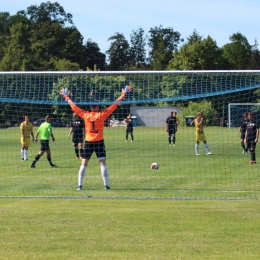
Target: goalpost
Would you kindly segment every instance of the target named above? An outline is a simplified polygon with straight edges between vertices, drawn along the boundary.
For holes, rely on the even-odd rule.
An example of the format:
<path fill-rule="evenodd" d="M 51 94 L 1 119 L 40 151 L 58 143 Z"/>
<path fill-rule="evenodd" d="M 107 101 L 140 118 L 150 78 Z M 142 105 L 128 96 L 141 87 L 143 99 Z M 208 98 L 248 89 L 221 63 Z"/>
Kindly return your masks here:
<path fill-rule="evenodd" d="M 242 155 L 240 143 L 235 126 L 242 116 L 246 105 L 258 115 L 258 92 L 260 85 L 260 71 L 134 71 L 48 72 L 0 72 L 0 142 L 1 146 L 0 181 L 0 197 L 47 197 L 78 198 L 163 199 L 260 199 L 260 188 L 258 164 L 260 155 L 256 147 L 256 165 L 249 165 L 250 155 Z M 130 84 L 133 90 L 104 122 L 104 137 L 106 148 L 106 162 L 111 190 L 105 190 L 97 157 L 93 154 L 87 167 L 82 190 L 77 191 L 78 177 L 81 161 L 76 159 L 75 148 L 69 135 L 73 112 L 71 108 L 59 93 L 61 88 L 67 87 L 71 92 L 71 98 L 76 105 L 84 110 L 89 110 L 91 104 L 101 104 L 100 109 L 105 110 L 121 95 L 121 89 Z M 30 121 L 34 126 L 33 130 L 35 136 L 39 126 L 47 115 L 52 116 L 52 125 L 55 142 L 50 141 L 51 159 L 59 168 L 50 167 L 45 153 L 36 164 L 36 168 L 29 168 L 41 148 L 40 141 L 29 144 L 28 161 L 21 160 L 20 125 L 26 116 L 30 116 Z M 195 152 L 195 130 L 186 120 L 196 117 L 198 111 L 202 111 L 207 125 L 204 129 L 209 149 L 212 155 L 208 155 L 202 141 L 199 145 L 199 157 Z M 176 141 L 174 145 L 166 130 L 166 120 L 172 111 L 177 113 L 179 123 L 175 137 Z M 131 143 L 131 137 L 126 141 L 125 119 L 129 116 L 132 112 L 134 125 L 133 130 L 134 139 Z M 90 94 L 93 90 L 100 103 L 90 101 Z M 150 165 L 155 162 L 160 165 L 158 170 L 152 170 Z M 227 119 L 229 127 L 223 127 L 222 121 Z"/>

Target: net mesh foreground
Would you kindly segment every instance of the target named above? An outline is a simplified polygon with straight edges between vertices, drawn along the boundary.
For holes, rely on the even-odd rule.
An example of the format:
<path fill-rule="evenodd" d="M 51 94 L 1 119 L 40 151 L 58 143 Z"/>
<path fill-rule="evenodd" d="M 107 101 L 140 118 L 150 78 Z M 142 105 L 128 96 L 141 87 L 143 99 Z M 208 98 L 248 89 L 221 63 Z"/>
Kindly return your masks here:
<path fill-rule="evenodd" d="M 252 111 L 258 118 L 257 91 L 259 87 L 259 71 L 225 71 L 173 72 L 166 71 L 162 72 L 74 72 L 0 73 L 1 128 L 0 132 L 1 154 L 0 197 L 84 197 L 132 199 L 258 199 L 260 187 L 258 164 L 250 165 L 250 153 L 243 155 L 238 134 L 239 125 L 245 111 Z M 83 109 L 88 109 L 90 104 L 89 94 L 93 89 L 102 103 L 102 110 L 109 106 L 120 94 L 122 88 L 130 84 L 134 89 L 105 123 L 104 132 L 107 156 L 110 190 L 105 190 L 101 176 L 99 164 L 96 155 L 93 155 L 87 168 L 82 191 L 76 191 L 80 161 L 76 159 L 72 140 L 68 138 L 72 116 L 72 108 L 59 96 L 59 90 L 63 87 L 68 87 L 72 93 L 72 100 Z M 20 124 L 26 115 L 30 116 L 30 122 L 34 123 L 34 135 L 41 121 L 47 114 L 51 114 L 55 142 L 50 141 L 52 160 L 59 168 L 51 168 L 46 158 L 46 154 L 38 161 L 35 168 L 29 167 L 40 148 L 40 143 L 31 143 L 28 152 L 28 161 L 21 161 Z M 204 129 L 211 155 L 207 155 L 202 143 L 200 143 L 200 156 L 195 156 L 195 128 L 189 126 L 190 119 L 194 118 L 197 110 L 202 110 L 207 116 L 207 127 Z M 181 122 L 178 128 L 175 146 L 169 146 L 165 123 L 170 111 L 176 111 Z M 123 121 L 130 112 L 134 117 L 134 143 L 129 136 L 127 143 L 125 138 L 126 129 Z M 153 171 L 150 167 L 153 162 L 159 163 L 159 169 Z M 196 111 L 187 109 L 191 103 L 196 107 Z M 257 146 L 256 151 L 257 164 L 259 156 Z M 204 100 L 211 107 L 203 106 Z"/>

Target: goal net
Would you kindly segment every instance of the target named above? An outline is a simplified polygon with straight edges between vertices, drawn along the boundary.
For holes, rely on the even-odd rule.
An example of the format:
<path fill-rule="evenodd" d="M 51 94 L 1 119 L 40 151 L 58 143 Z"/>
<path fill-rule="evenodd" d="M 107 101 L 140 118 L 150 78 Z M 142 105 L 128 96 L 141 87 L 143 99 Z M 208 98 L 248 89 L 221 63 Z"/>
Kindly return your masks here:
<path fill-rule="evenodd" d="M 228 121 L 227 126 L 228 124 L 229 128 L 234 127 L 239 127 L 241 123 L 241 116 L 242 114 L 252 112 L 254 115 L 254 120 L 255 118 L 258 122 L 260 119 L 260 103 L 232 103 L 228 104 Z"/>
<path fill-rule="evenodd" d="M 97 72 L 0 72 L 0 142 L 1 146 L 0 181 L 0 197 L 63 197 L 151 199 L 259 199 L 260 185 L 258 164 L 249 166 L 250 154 L 242 154 L 242 149 L 238 135 L 238 123 L 243 116 L 243 112 L 251 110 L 256 112 L 258 120 L 260 71 L 139 71 Z M 110 190 L 105 190 L 99 162 L 94 152 L 87 166 L 81 190 L 77 191 L 81 160 L 76 160 L 76 151 L 69 133 L 71 129 L 73 111 L 59 94 L 60 88 L 67 87 L 71 92 L 71 98 L 76 105 L 84 110 L 89 110 L 92 103 L 89 98 L 91 91 L 95 93 L 100 105 L 100 109 L 104 110 L 114 103 L 126 85 L 131 85 L 133 90 L 104 122 L 104 137 L 106 149 L 106 163 L 109 179 Z M 22 152 L 20 126 L 26 115 L 30 118 L 35 136 L 46 115 L 51 115 L 52 132 L 55 138 L 54 143 L 50 138 L 51 162 L 59 167 L 51 168 L 46 152 L 39 158 L 34 169 L 30 167 L 41 149 L 40 139 L 37 143 L 30 142 L 27 154 L 29 160 L 22 160 Z M 204 128 L 207 142 L 207 146 L 200 142 L 197 156 L 195 152 L 195 127 L 190 125 L 199 110 L 203 112 L 206 124 Z M 177 112 L 178 128 L 173 139 L 166 130 L 166 121 L 171 112 Z M 127 136 L 125 120 L 132 113 L 133 129 L 133 140 L 130 132 Z M 160 166 L 158 170 L 151 169 L 151 164 L 155 162 Z M 260 152 L 256 146 L 256 158 L 257 164 Z M 209 151 L 213 155 L 206 155 Z"/>

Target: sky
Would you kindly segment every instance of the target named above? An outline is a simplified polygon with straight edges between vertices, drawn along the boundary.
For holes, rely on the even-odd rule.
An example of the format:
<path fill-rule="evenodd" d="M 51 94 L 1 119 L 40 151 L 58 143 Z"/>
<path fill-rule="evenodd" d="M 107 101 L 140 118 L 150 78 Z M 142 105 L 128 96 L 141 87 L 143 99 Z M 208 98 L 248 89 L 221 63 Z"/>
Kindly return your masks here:
<path fill-rule="evenodd" d="M 260 0 L 130 0 L 55 0 L 50 3 L 58 2 L 63 7 L 66 13 L 72 14 L 74 24 L 84 38 L 84 43 L 89 39 L 97 43 L 102 53 L 104 53 L 109 49 L 110 43 L 108 39 L 116 33 L 121 33 L 130 42 L 130 35 L 141 27 L 147 35 L 149 30 L 156 27 L 170 28 L 180 33 L 185 42 L 195 29 L 203 38 L 209 36 L 216 41 L 218 48 L 230 42 L 229 37 L 233 34 L 239 32 L 245 36 L 251 45 L 255 44 L 255 39 L 260 43 Z M 21 10 L 25 10 L 32 5 L 38 5 L 49 1 L 35 0 L 0 0 L 0 12 L 8 12 L 12 15 Z"/>

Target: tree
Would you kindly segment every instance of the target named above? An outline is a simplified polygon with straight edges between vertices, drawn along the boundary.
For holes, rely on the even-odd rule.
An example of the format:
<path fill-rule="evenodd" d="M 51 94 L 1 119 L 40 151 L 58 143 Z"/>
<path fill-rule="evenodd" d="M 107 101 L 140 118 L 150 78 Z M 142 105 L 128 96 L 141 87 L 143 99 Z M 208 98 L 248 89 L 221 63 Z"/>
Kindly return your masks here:
<path fill-rule="evenodd" d="M 88 39 L 85 45 L 86 49 L 85 54 L 86 65 L 89 69 L 94 70 L 96 67 L 101 70 L 105 70 L 106 66 L 106 61 L 105 63 L 106 57 L 106 55 L 100 52 L 100 49 L 97 43 L 91 41 L 93 40 L 89 39 Z"/>
<path fill-rule="evenodd" d="M 196 30 L 196 28 L 188 38 L 187 36 L 187 43 L 185 44 L 190 45 L 197 42 L 202 40 L 203 38 L 203 36 L 199 35 L 199 34 Z"/>
<path fill-rule="evenodd" d="M 165 43 L 162 38 L 160 39 L 158 39 L 158 48 L 153 52 L 154 58 L 151 60 L 150 64 L 150 68 L 154 70 L 162 70 L 166 68 L 167 68 L 168 65 L 170 60 L 172 57 L 172 53 L 168 52 L 166 48 Z"/>
<path fill-rule="evenodd" d="M 67 22 L 71 24 L 73 24 L 72 17 L 73 17 L 70 13 L 66 13 L 64 9 L 59 3 L 55 2 L 56 3 L 50 3 L 49 1 L 46 3 L 41 3 L 39 7 L 36 5 L 32 5 L 25 10 L 18 11 L 17 14 L 19 14 L 27 17 L 28 19 L 37 24 L 42 23 L 49 22 L 54 23 L 58 22 L 61 26 L 65 26 Z"/>
<path fill-rule="evenodd" d="M 209 36 L 207 38 L 202 40 L 198 36 L 196 41 L 190 39 L 189 37 L 188 43 L 183 45 L 180 49 L 175 51 L 171 60 L 168 65 L 168 69 L 173 70 L 208 70 L 225 69 L 225 65 L 226 63 L 223 58 L 221 50 L 218 47 L 215 41 Z"/>
<path fill-rule="evenodd" d="M 108 40 L 108 41 L 112 41 L 110 46 L 108 50 L 106 52 L 108 55 L 109 64 L 108 67 L 111 70 L 123 70 L 129 66 L 130 64 L 130 55 L 129 44 L 127 40 L 125 39 L 124 35 L 117 32 L 114 36 L 111 36 Z"/>
<path fill-rule="evenodd" d="M 4 55 L 5 38 L 6 34 L 6 25 L 8 21 L 10 18 L 10 14 L 7 12 L 0 12 L 0 59 L 1 61 Z"/>
<path fill-rule="evenodd" d="M 65 59 L 58 59 L 60 60 L 51 59 L 51 62 L 53 62 L 55 72 L 56 71 L 79 71 L 80 67 L 79 69 L 79 64 Z"/>
<path fill-rule="evenodd" d="M 24 71 L 32 69 L 32 54 L 30 49 L 29 34 L 29 26 L 18 23 L 13 25 L 10 29 L 10 35 L 7 35 L 5 41 L 5 47 L 3 47 L 4 53 L 3 57 L 0 63 L 0 69 L 6 71 Z"/>
<path fill-rule="evenodd" d="M 6 37 L 11 35 L 10 27 L 11 29 L 12 27 L 12 26 L 17 24 L 19 23 L 23 25 L 25 29 L 25 26 L 28 25 L 26 31 L 29 32 L 31 27 L 31 22 L 25 17 L 21 15 L 17 15 L 9 16 L 11 15 L 7 12 L 0 12 L 0 60 L 2 60 L 5 55 L 5 51 L 3 51 L 8 49 L 5 47 L 8 41 L 8 44 L 10 44 L 9 40 L 11 39 Z M 28 32 L 27 35 L 29 35 Z"/>
<path fill-rule="evenodd" d="M 172 57 L 172 53 L 177 49 L 179 43 L 183 41 L 184 40 L 180 38 L 180 33 L 175 31 L 171 28 L 164 28 L 160 25 L 159 27 L 151 28 L 149 32 L 151 34 L 148 38 L 148 46 L 150 47 L 149 56 L 148 60 L 151 66 L 151 69 L 161 69 L 162 70 L 166 68 L 169 61 L 170 61 Z M 158 64 L 160 64 L 164 67 L 158 68 Z M 158 61 L 152 62 L 158 58 L 159 62 Z M 163 61 L 161 56 L 161 55 L 163 55 Z"/>
<path fill-rule="evenodd" d="M 132 66 L 139 67 L 146 64 L 146 48 L 145 50 L 146 40 L 147 36 L 144 36 L 144 30 L 141 28 L 139 28 L 139 29 L 135 31 L 133 30 L 131 35 L 130 36 L 130 41 L 131 45 L 130 50 L 130 57 Z"/>
<path fill-rule="evenodd" d="M 9 12 L 0 12 L 0 34 L 2 34 L 2 35 L 6 33 L 7 25 L 8 21 L 10 20 L 10 16 Z"/>
<path fill-rule="evenodd" d="M 12 26 L 13 25 L 19 23 L 23 23 L 21 24 L 30 26 L 28 28 L 30 31 L 32 24 L 32 22 L 28 19 L 25 17 L 21 15 L 17 14 L 17 15 L 10 16 L 8 20 L 5 25 L 5 32 L 6 34 L 10 34 L 10 29 Z"/>
<path fill-rule="evenodd" d="M 247 69 L 255 70 L 253 69 L 258 69 L 259 71 L 260 67 L 260 52 L 258 48 L 258 44 L 256 39 L 255 38 L 255 42 L 251 49 L 251 55 L 249 64 L 249 68 Z"/>
<path fill-rule="evenodd" d="M 32 29 L 30 33 L 31 37 L 30 36 L 31 48 L 33 53 L 34 59 L 34 70 L 55 70 L 54 63 L 50 60 L 56 60 L 65 59 L 73 63 L 78 63 L 81 69 L 86 68 L 86 63 L 84 59 L 85 48 L 83 45 L 83 38 L 82 36 L 75 27 L 62 27 L 58 22 L 54 23 L 47 22 L 38 24 L 36 28 Z"/>
<path fill-rule="evenodd" d="M 227 44 L 222 47 L 223 55 L 223 57 L 228 61 L 230 65 L 230 69 L 237 69 L 239 70 L 248 69 L 250 63 L 251 51 L 251 47 L 252 47 L 248 42 L 247 38 L 243 35 L 240 33 L 236 33 L 232 35 L 231 35 L 229 39 L 232 42 Z"/>
<path fill-rule="evenodd" d="M 86 69 L 87 63 L 85 59 L 86 55 L 86 48 L 83 44 L 83 38 L 75 26 L 73 26 L 72 15 L 65 12 L 63 8 L 57 3 L 48 3 L 43 3 L 39 6 L 29 6 L 26 11 L 18 11 L 17 15 L 11 16 L 7 13 L 0 13 L 0 52 L 1 68 L 8 70 L 23 70 L 29 68 L 32 70 L 55 70 L 66 67 L 73 71 L 77 68 Z M 19 61 L 15 56 L 16 52 L 19 56 Z M 72 24 L 72 26 L 65 26 L 67 23 Z M 30 62 L 25 61 L 30 59 Z M 21 66 L 21 61 L 24 64 Z M 18 47 L 20 43 L 21 48 Z"/>

